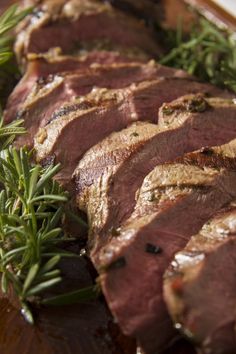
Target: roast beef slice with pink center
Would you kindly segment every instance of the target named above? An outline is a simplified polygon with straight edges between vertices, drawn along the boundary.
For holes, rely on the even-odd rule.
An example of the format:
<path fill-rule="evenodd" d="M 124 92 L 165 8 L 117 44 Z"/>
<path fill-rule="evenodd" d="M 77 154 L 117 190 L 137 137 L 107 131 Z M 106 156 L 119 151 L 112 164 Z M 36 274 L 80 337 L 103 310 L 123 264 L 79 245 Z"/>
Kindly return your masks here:
<path fill-rule="evenodd" d="M 236 214 L 234 202 L 227 208 L 205 224 L 201 230 L 194 236 L 191 239 L 185 248 L 176 254 L 165 276 L 165 283 L 164 290 L 165 300 L 170 314 L 175 323 L 177 328 L 187 335 L 191 340 L 195 341 L 196 345 L 201 346 L 203 354 L 219 354 L 234 353 L 236 346 L 236 335 L 235 331 L 236 315 L 235 307 L 236 249 Z"/>
<path fill-rule="evenodd" d="M 32 148 L 34 135 L 37 133 L 39 127 L 45 126 L 49 121 L 54 113 L 64 105 L 74 101 L 78 97 L 86 95 L 93 89 L 98 87 L 103 88 L 118 89 L 147 80 L 152 80 L 156 78 L 165 77 L 181 78 L 188 75 L 181 71 L 157 65 L 153 60 L 146 64 L 133 63 L 127 64 L 98 65 L 85 69 L 77 70 L 73 72 L 65 72 L 58 75 L 51 75 L 47 77 L 39 79 L 36 84 L 32 87 L 24 103 L 21 101 L 21 108 L 18 107 L 17 117 L 24 119 L 24 125 L 27 130 L 27 134 L 20 136 L 17 140 L 17 146 L 27 145 Z M 14 92 L 8 104 L 13 103 L 12 107 L 6 114 L 5 120 L 14 112 L 14 100 L 15 94 Z M 26 80 L 25 84 L 27 90 L 32 82 Z"/>
<path fill-rule="evenodd" d="M 172 161 L 186 153 L 205 147 L 209 147 L 226 143 L 236 137 L 235 122 L 236 117 L 235 113 L 236 107 L 233 102 L 217 99 L 205 99 L 194 96 L 179 99 L 178 104 L 183 103 L 182 109 L 178 113 L 172 123 L 168 114 L 170 124 L 166 126 L 162 124 L 156 126 L 149 123 L 143 124 L 136 124 L 120 132 L 114 133 L 89 150 L 76 168 L 74 175 L 77 191 L 77 198 L 78 206 L 88 214 L 90 229 L 90 244 L 92 251 L 92 257 L 96 258 L 97 252 L 107 241 L 107 233 L 113 228 L 120 226 L 122 222 L 130 217 L 135 207 L 135 194 L 142 184 L 143 180 L 157 165 Z M 189 110 L 185 104 L 191 104 L 193 99 L 199 99 L 206 108 L 200 112 Z M 165 114 L 164 106 L 160 111 L 160 117 L 164 120 Z"/>
<path fill-rule="evenodd" d="M 225 168 L 230 162 L 225 162 L 225 156 L 215 153 L 214 159 L 209 155 L 209 163 L 204 159 L 199 167 L 195 165 L 195 161 L 200 159 L 199 155 L 193 158 L 193 164 L 189 163 L 192 157 L 188 158 L 188 163 L 180 162 L 158 166 L 146 177 L 137 197 L 138 198 L 135 210 L 131 217 L 120 228 L 113 230 L 107 237 L 106 245 L 93 259 L 96 266 L 100 273 L 101 285 L 110 309 L 123 331 L 123 332 L 136 338 L 146 353 L 154 354 L 164 349 L 177 336 L 163 299 L 163 274 L 176 253 L 184 247 L 192 235 L 196 234 L 207 221 L 220 209 L 235 198 L 236 163 L 235 156 L 231 160 L 231 171 Z M 189 300 L 193 313 L 196 303 L 201 308 L 202 298 L 198 298 L 196 293 L 193 289 L 193 295 L 196 301 Z M 213 164 L 214 160 L 218 162 L 215 167 L 207 167 Z M 200 322 L 196 321 L 201 328 Z"/>
<path fill-rule="evenodd" d="M 95 89 L 87 99 L 80 97 L 77 101 L 73 101 L 71 105 L 67 105 L 59 113 L 54 116 L 52 121 L 38 132 L 34 144 L 36 149 L 37 161 L 54 158 L 54 161 L 62 163 L 62 171 L 64 182 L 67 184 L 74 169 L 86 151 L 110 134 L 115 131 L 119 131 L 126 127 L 134 121 L 150 121 L 156 123 L 158 122 L 158 110 L 162 103 L 177 96 L 181 93 L 191 92 L 195 93 L 204 90 L 212 93 L 219 90 L 207 85 L 192 81 L 190 79 L 170 78 L 162 78 L 152 81 L 148 81 L 119 90 Z M 202 122 L 203 113 L 187 111 L 187 115 L 197 117 Z M 198 148 L 202 146 L 202 141 L 200 144 L 189 141 L 191 147 L 186 149 L 192 150 L 192 144 Z M 183 128 L 175 129 L 174 140 L 177 139 L 178 132 Z M 191 124 L 180 123 L 181 127 L 189 126 L 191 131 Z M 181 142 L 182 138 L 181 132 L 181 140 L 176 143 L 183 145 Z M 207 116 L 211 117 L 211 108 Z M 84 111 L 85 107 L 90 109 Z M 168 91 L 172 86 L 173 90 Z M 232 118 L 230 113 L 229 120 Z M 70 145 L 70 149 L 66 148 Z"/>

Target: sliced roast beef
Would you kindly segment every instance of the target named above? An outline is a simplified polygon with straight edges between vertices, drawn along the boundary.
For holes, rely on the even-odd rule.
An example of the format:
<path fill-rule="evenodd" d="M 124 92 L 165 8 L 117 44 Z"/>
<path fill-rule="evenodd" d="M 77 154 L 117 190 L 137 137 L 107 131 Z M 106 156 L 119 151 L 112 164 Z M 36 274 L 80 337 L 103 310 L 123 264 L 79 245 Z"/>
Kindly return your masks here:
<path fill-rule="evenodd" d="M 123 63 L 130 62 L 134 59 L 121 54 L 117 52 L 99 51 L 92 51 L 85 54 L 73 57 L 71 56 L 63 56 L 56 52 L 56 53 L 45 56 L 33 58 L 28 62 L 27 69 L 23 77 L 14 90 L 8 99 L 8 103 L 5 111 L 4 118 L 5 122 L 8 123 L 17 118 L 18 113 L 21 111 L 26 99 L 36 82 L 42 83 L 42 79 L 46 78 L 50 75 L 54 75 L 65 71 L 70 72 L 80 69 L 84 70 L 91 66 L 89 65 L 96 66 L 97 64 L 110 65 L 116 63 Z"/>
<path fill-rule="evenodd" d="M 19 58 L 26 56 L 29 53 L 45 53 L 51 48 L 60 47 L 65 54 L 79 48 L 83 47 L 84 43 L 92 43 L 93 48 L 96 41 L 103 41 L 105 46 L 111 48 L 117 45 L 124 47 L 132 47 L 140 49 L 155 57 L 159 55 L 160 51 L 159 47 L 150 30 L 147 29 L 143 23 L 115 9 L 108 5 L 95 0 L 78 0 L 60 1 L 53 1 L 46 1 L 43 5 L 38 7 L 28 20 L 26 20 L 19 33 L 15 48 Z"/>
<path fill-rule="evenodd" d="M 70 176 L 84 153 L 91 147 L 96 144 L 114 131 L 121 130 L 133 122 L 139 120 L 146 120 L 154 122 L 158 122 L 158 110 L 160 106 L 164 101 L 178 97 L 179 93 L 206 91 L 214 93 L 220 91 L 211 86 L 192 81 L 188 79 L 170 78 L 164 78 L 150 82 L 146 82 L 136 85 L 131 85 L 128 89 L 115 90 L 97 89 L 91 93 L 91 97 L 86 101 L 79 99 L 70 105 L 65 107 L 55 115 L 50 123 L 39 131 L 35 139 L 36 156 L 38 161 L 54 158 L 63 165 L 62 175 L 65 185 L 69 182 Z M 232 104 L 229 108 L 229 119 L 231 122 L 234 107 Z M 89 108 L 87 113 L 84 109 L 81 113 L 81 107 L 91 107 L 92 104 L 93 110 Z M 172 84 L 174 90 L 168 91 Z M 202 116 L 200 112 L 199 119 L 201 120 Z M 98 108 L 94 108 L 94 104 L 98 106 Z M 70 146 L 69 150 L 64 147 Z M 211 118 L 213 114 L 208 113 Z M 193 144 L 191 142 L 185 144 Z M 223 109 L 218 109 L 223 112 Z M 166 139 L 164 134 L 163 139 Z"/>
<path fill-rule="evenodd" d="M 164 302 L 162 292 L 163 274 L 176 252 L 184 247 L 192 235 L 199 231 L 205 222 L 217 211 L 236 197 L 236 153 L 231 162 L 231 170 L 224 169 L 226 156 L 216 155 L 212 158 L 213 153 L 206 158 L 205 153 L 201 166 L 195 166 L 195 162 L 201 159 L 202 152 L 197 152 L 187 157 L 187 164 L 180 162 L 158 166 L 146 177 L 139 193 L 135 211 L 127 222 L 107 235 L 107 244 L 100 252 L 96 260 L 96 265 L 100 272 L 100 282 L 110 309 L 124 332 L 138 340 L 145 353 L 152 354 L 158 353 L 171 343 L 176 334 Z M 210 168 L 214 161 L 218 161 L 215 168 Z"/>
<path fill-rule="evenodd" d="M 133 63 L 122 64 L 102 65 L 97 64 L 89 68 L 73 72 L 63 73 L 59 75 L 51 76 L 45 79 L 41 79 L 35 84 L 22 107 L 21 112 L 18 112 L 18 117 L 24 118 L 24 125 L 27 130 L 27 135 L 22 136 L 17 139 L 17 145 L 32 145 L 34 136 L 37 132 L 38 128 L 45 126 L 50 119 L 52 114 L 66 103 L 75 100 L 76 97 L 84 95 L 88 93 L 94 88 L 98 87 L 115 88 L 122 88 L 145 80 L 149 80 L 160 77 L 185 77 L 190 79 L 186 73 L 180 70 L 171 69 L 163 66 L 157 65 L 153 60 L 147 64 Z"/>
<path fill-rule="evenodd" d="M 206 223 L 198 234 L 192 238 L 185 248 L 176 255 L 169 268 L 165 276 L 164 294 L 166 303 L 177 328 L 187 335 L 191 340 L 195 341 L 196 345 L 201 346 L 201 352 L 207 354 L 231 354 L 235 353 L 236 343 L 236 313 L 235 309 L 236 267 L 236 211 L 234 202 L 233 204 Z"/>
<path fill-rule="evenodd" d="M 95 93 L 95 98 L 69 106 L 58 112 L 56 118 L 48 125 L 44 128 L 40 129 L 36 136 L 34 145 L 36 152 L 36 158 L 44 164 L 51 160 L 61 162 L 63 167 L 57 178 L 61 183 L 69 188 L 72 174 L 76 166 L 83 155 L 88 149 L 110 134 L 113 131 L 118 131 L 125 127 L 133 120 L 138 120 L 128 111 L 129 107 L 124 111 L 120 101 L 123 101 L 125 107 L 125 97 L 123 97 L 121 92 L 114 92 L 97 90 Z M 95 100 L 98 96 L 98 101 Z"/>
<path fill-rule="evenodd" d="M 159 133 L 159 128 L 154 124 L 143 122 L 136 122 L 120 132 L 112 134 L 88 151 L 79 164 L 75 172 L 74 177 L 76 182 L 77 192 L 77 200 L 79 208 L 87 213 L 88 218 L 91 246 L 95 247 L 96 241 L 94 237 L 102 228 L 109 212 L 109 205 L 107 195 L 108 181 L 112 180 L 117 171 L 122 165 L 125 159 L 128 159 L 133 153 L 138 151 L 144 144 Z"/>
<path fill-rule="evenodd" d="M 88 151 L 74 173 L 78 193 L 77 198 L 79 206 L 88 213 L 90 221 L 96 220 L 95 229 L 98 235 L 92 235 L 91 239 L 92 255 L 94 262 L 96 262 L 97 252 L 107 241 L 107 233 L 112 227 L 116 228 L 131 215 L 135 205 L 135 193 L 141 185 L 144 178 L 154 167 L 165 162 L 172 161 L 185 153 L 209 146 L 220 145 L 227 142 L 236 137 L 236 107 L 233 101 L 217 99 L 204 99 L 197 96 L 191 96 L 182 98 L 173 103 L 172 107 L 178 103 L 178 112 L 172 112 L 176 117 L 174 122 L 161 129 L 154 126 L 153 131 L 142 145 L 137 144 L 134 150 L 129 129 L 111 135 L 112 141 L 127 141 L 126 146 L 111 143 L 110 137 Z M 200 113 L 197 108 L 189 110 L 188 106 L 197 102 L 202 105 Z M 142 140 L 142 126 L 138 132 L 133 134 L 137 141 Z M 160 111 L 160 118 L 164 119 L 166 112 L 166 104 Z M 128 146 L 132 146 L 131 150 L 127 155 Z M 171 117 L 168 111 L 168 120 Z M 119 160 L 115 157 L 119 155 Z"/>

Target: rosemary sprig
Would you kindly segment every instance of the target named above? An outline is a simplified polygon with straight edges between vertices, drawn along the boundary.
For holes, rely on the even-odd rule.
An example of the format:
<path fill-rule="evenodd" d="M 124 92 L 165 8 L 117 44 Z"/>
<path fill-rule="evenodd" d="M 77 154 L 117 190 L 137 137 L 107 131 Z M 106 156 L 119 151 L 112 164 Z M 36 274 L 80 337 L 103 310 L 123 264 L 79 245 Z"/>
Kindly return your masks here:
<path fill-rule="evenodd" d="M 61 242 L 65 240 L 60 224 L 61 219 L 64 212 L 64 206 L 67 201 L 67 195 L 53 178 L 58 171 L 59 165 L 45 169 L 38 165 L 31 165 L 31 154 L 24 148 L 17 150 L 13 148 L 8 148 L 0 153 L 0 182 L 3 188 L 0 193 L 0 257 L 1 287 L 3 292 L 9 294 L 11 288 L 19 299 L 23 314 L 29 323 L 33 323 L 33 317 L 28 304 L 35 302 L 41 303 L 41 294 L 62 280 L 58 263 L 62 257 L 80 257 L 78 255 L 64 251 L 60 246 Z M 44 299 L 45 304 L 67 303 L 71 301 L 84 301 L 85 296 L 89 298 L 96 296 L 91 288 L 81 289 L 71 293 L 61 295 L 52 299 Z"/>
<path fill-rule="evenodd" d="M 2 274 L 2 291 L 6 293 L 11 287 L 18 297 L 20 301 L 23 311 L 29 321 L 34 321 L 27 305 L 27 301 L 34 301 L 39 294 L 57 283 L 61 280 L 60 271 L 56 267 L 61 257 L 58 249 L 55 256 L 48 256 L 44 253 L 54 252 L 56 245 L 61 242 L 62 231 L 58 224 L 63 212 L 63 205 L 67 200 L 66 194 L 56 182 L 52 180 L 53 176 L 57 173 L 59 166 L 50 167 L 46 170 L 37 165 L 32 166 L 30 162 L 30 155 L 24 148 L 19 151 L 13 148 L 1 152 L 0 157 L 0 182 L 4 185 L 0 195 L 0 271 Z"/>
<path fill-rule="evenodd" d="M 20 11 L 18 5 L 15 4 L 10 7 L 0 18 L 0 65 L 1 65 L 10 59 L 13 55 L 12 48 L 11 49 L 12 41 L 12 37 L 7 34 L 11 30 L 23 19 L 32 11 L 32 8 L 30 8 Z"/>
<path fill-rule="evenodd" d="M 2 112 L 0 107 L 0 151 L 3 150 L 9 146 L 13 141 L 15 139 L 16 135 L 20 135 L 25 133 L 25 128 L 21 125 L 23 124 L 23 120 L 16 120 L 4 126 Z"/>
<path fill-rule="evenodd" d="M 99 290 L 99 288 L 95 286 L 91 286 L 82 289 L 65 294 L 56 296 L 51 298 L 42 300 L 42 304 L 46 305 L 55 306 L 70 305 L 75 303 L 80 302 L 86 301 L 94 299 L 98 296 Z"/>
<path fill-rule="evenodd" d="M 172 44 L 172 49 L 160 61 L 160 63 L 178 68 L 181 68 L 205 81 L 210 82 L 219 86 L 228 88 L 236 93 L 236 42 L 233 34 L 219 28 L 204 18 L 200 18 L 199 24 L 193 27 L 187 39 L 183 33 L 180 25 L 175 37 L 175 45 Z"/>
<path fill-rule="evenodd" d="M 20 11 L 17 5 L 12 5 L 0 18 L 0 64 L 1 68 L 0 73 L 0 101 L 1 105 L 5 104 L 8 95 L 11 91 L 20 75 L 19 74 L 19 69 L 16 64 L 13 53 L 12 47 L 14 40 L 13 36 L 9 32 L 24 18 L 33 10 L 30 8 Z"/>

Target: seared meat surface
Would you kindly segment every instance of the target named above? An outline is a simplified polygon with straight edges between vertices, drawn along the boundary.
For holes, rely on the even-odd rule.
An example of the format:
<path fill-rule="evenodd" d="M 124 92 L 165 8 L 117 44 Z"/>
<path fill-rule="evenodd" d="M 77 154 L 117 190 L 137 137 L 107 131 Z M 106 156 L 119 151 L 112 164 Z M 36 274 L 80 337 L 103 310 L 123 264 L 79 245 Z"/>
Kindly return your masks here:
<path fill-rule="evenodd" d="M 198 80 L 184 72 L 159 65 L 156 61 L 162 51 L 158 43 L 158 34 L 130 13 L 159 18 L 158 5 L 130 0 L 118 1 L 118 7 L 128 6 L 129 14 L 114 8 L 106 2 L 91 0 L 23 0 L 23 6 L 36 5 L 34 12 L 26 18 L 18 29 L 15 49 L 18 60 L 25 74 L 10 96 L 4 115 L 6 123 L 22 117 L 27 133 L 16 139 L 15 146 L 34 148 L 35 160 L 44 165 L 60 163 L 61 169 L 56 178 L 71 194 L 75 206 L 87 215 L 89 229 L 86 249 L 96 271 L 91 266 L 90 261 L 79 260 L 80 271 L 73 265 L 62 268 L 68 279 L 64 286 L 92 284 L 97 276 L 111 314 L 101 299 L 82 307 L 78 305 L 68 310 L 68 323 L 59 325 L 60 335 L 64 340 L 62 347 L 55 342 L 53 354 L 63 352 L 135 354 L 135 341 L 144 354 L 168 353 L 181 354 L 193 354 L 191 344 L 180 346 L 178 329 L 194 339 L 203 354 L 232 354 L 236 352 L 235 328 L 235 303 L 234 298 L 236 261 L 235 254 L 236 146 L 236 106 L 233 94 Z M 55 339 L 57 316 L 46 311 L 40 321 L 43 333 L 48 326 Z M 102 325 L 109 334 L 98 340 L 97 333 Z M 52 346 L 47 343 L 38 348 L 48 353 Z M 60 310 L 60 316 L 66 321 L 66 311 Z M 225 268 L 225 279 L 220 279 L 219 274 Z M 110 335 L 110 327 L 114 328 L 116 335 Z M 124 335 L 119 334 L 118 324 Z M 76 337 L 76 330 L 83 340 Z M 84 338 L 90 342 L 87 347 Z"/>

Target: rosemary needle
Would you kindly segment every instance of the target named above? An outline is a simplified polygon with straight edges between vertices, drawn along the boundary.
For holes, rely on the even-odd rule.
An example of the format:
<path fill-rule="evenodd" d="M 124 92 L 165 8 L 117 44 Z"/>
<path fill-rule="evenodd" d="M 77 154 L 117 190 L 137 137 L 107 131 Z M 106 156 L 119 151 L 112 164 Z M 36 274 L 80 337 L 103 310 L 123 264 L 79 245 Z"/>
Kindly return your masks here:
<path fill-rule="evenodd" d="M 12 47 L 14 40 L 13 36 L 8 32 L 11 30 L 26 16 L 32 11 L 32 7 L 27 9 L 19 11 L 19 7 L 15 4 L 10 7 L 4 14 L 0 16 L 0 68 L 1 66 L 0 75 L 0 101 L 1 105 L 5 104 L 7 98 L 16 83 L 16 81 L 19 76 L 19 69 L 14 59 Z"/>
<path fill-rule="evenodd" d="M 4 150 L 6 148 L 12 143 L 16 136 L 16 135 L 20 135 L 25 133 L 25 128 L 22 126 L 23 122 L 22 120 L 16 120 L 4 126 L 3 121 L 3 116 L 0 108 L 0 150 Z"/>

